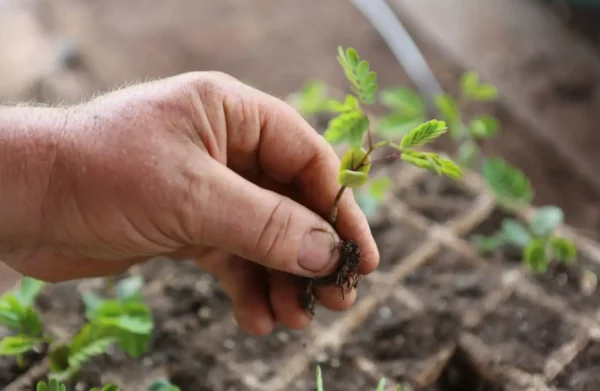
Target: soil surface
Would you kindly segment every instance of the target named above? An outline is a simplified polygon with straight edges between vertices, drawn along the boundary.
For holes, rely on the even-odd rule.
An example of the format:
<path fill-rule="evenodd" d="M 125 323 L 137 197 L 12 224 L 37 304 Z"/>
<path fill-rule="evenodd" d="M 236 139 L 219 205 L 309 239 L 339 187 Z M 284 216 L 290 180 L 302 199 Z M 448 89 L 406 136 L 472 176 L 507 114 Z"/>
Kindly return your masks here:
<path fill-rule="evenodd" d="M 87 363 L 72 389 L 84 389 L 113 381 L 128 391 L 144 391 L 153 380 L 165 377 L 184 390 L 264 390 L 277 383 L 275 390 L 315 390 L 315 366 L 320 363 L 327 391 L 356 391 L 375 388 L 379 379 L 385 377 L 389 384 L 405 383 L 420 391 L 523 391 L 507 368 L 542 375 L 548 359 L 565 346 L 583 335 L 585 325 L 541 304 L 540 298 L 501 294 L 508 299 L 491 300 L 509 288 L 502 283 L 502 273 L 520 268 L 520 262 L 499 259 L 477 258 L 445 245 L 430 249 L 429 229 L 413 226 L 410 218 L 399 222 L 391 211 L 393 200 L 383 205 L 371 219 L 374 235 L 381 251 L 381 267 L 358 284 L 357 304 L 348 312 L 333 312 L 318 306 L 311 326 L 304 330 L 277 329 L 266 337 L 252 337 L 238 328 L 231 314 L 231 302 L 215 278 L 199 270 L 193 262 L 171 262 L 159 259 L 131 269 L 129 273 L 111 281 L 99 279 L 47 285 L 36 304 L 51 334 L 62 339 L 72 336 L 84 322 L 84 308 L 80 294 L 90 290 L 102 295 L 112 295 L 111 288 L 117 280 L 128 275 L 140 275 L 146 282 L 143 293 L 153 312 L 155 327 L 148 352 L 140 359 L 132 359 L 113 348 Z M 523 271 L 526 282 L 539 285 L 549 294 L 558 296 L 579 315 L 593 320 L 595 293 L 585 298 L 578 293 L 567 272 L 567 279 L 556 275 L 535 278 Z M 437 219 L 424 217 L 420 221 L 438 224 L 452 219 L 459 221 L 476 197 L 425 172 L 406 188 L 429 189 L 442 202 L 447 198 L 461 205 L 450 217 Z M 46 377 L 26 368 L 22 374 L 15 371 L 15 360 L 0 357 L 0 388 L 8 390 L 34 390 L 35 381 Z M 560 382 L 595 381 L 585 360 L 579 357 L 555 379 Z M 489 234 L 502 216 L 497 210 L 485 223 L 470 231 Z M 570 266 L 594 269 L 599 263 L 591 255 L 581 252 L 580 261 Z M 464 343 L 465 335 L 487 348 L 482 350 Z M 341 327 L 330 340 L 322 335 L 333 327 Z M 416 208 L 403 212 L 409 214 L 427 213 Z M 479 320 L 468 326 L 464 322 L 466 318 Z M 487 264 L 496 266 L 502 272 L 492 271 Z M 393 190 L 396 195 L 408 194 Z"/>

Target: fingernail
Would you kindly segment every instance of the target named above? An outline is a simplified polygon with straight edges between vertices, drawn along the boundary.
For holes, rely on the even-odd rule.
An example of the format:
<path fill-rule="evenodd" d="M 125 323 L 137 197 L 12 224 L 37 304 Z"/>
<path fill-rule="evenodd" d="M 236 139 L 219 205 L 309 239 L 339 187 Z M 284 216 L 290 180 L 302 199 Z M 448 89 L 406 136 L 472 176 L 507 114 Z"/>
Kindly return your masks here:
<path fill-rule="evenodd" d="M 336 249 L 337 242 L 339 241 L 338 237 L 330 232 L 316 229 L 305 234 L 299 253 L 298 263 L 303 268 L 312 272 L 319 272 L 324 270 L 330 265 L 338 260 L 339 253 Z"/>

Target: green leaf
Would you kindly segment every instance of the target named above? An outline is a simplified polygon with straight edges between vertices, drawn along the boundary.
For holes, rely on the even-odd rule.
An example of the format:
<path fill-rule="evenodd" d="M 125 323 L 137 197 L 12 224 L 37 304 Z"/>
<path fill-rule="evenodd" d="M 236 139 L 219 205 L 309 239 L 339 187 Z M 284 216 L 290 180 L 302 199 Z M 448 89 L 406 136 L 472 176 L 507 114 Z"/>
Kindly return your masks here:
<path fill-rule="evenodd" d="M 41 337 L 43 330 L 42 322 L 40 318 L 38 313 L 31 307 L 27 307 L 21 315 L 20 324 L 21 322 L 21 332 L 26 335 L 30 337 Z"/>
<path fill-rule="evenodd" d="M 153 322 L 150 309 L 144 303 L 136 302 L 123 302 L 105 301 L 99 308 L 94 322 L 106 326 L 113 326 L 121 330 L 139 334 L 150 334 L 153 328 Z"/>
<path fill-rule="evenodd" d="M 424 122 L 426 116 L 420 115 L 415 116 L 411 114 L 401 113 L 392 113 L 392 114 L 382 117 L 377 124 L 375 129 L 376 133 L 387 138 L 399 137 L 405 135 L 410 131 Z"/>
<path fill-rule="evenodd" d="M 511 218 L 507 218 L 502 221 L 502 232 L 506 241 L 510 244 L 519 248 L 524 248 L 529 242 L 532 238 L 525 226 L 516 220 Z"/>
<path fill-rule="evenodd" d="M 363 148 L 352 148 L 345 153 L 341 160 L 340 169 L 338 176 L 338 183 L 349 188 L 357 188 L 363 186 L 368 180 L 368 174 L 370 170 L 370 156 L 365 157 L 367 151 Z M 363 162 L 362 166 L 359 168 L 360 163 Z"/>
<path fill-rule="evenodd" d="M 144 284 L 144 280 L 139 276 L 133 276 L 119 281 L 116 286 L 117 298 L 120 300 L 126 300 L 138 298 L 142 295 L 140 292 Z"/>
<path fill-rule="evenodd" d="M 458 161 L 465 166 L 472 167 L 476 160 L 477 156 L 478 148 L 477 144 L 471 141 L 468 141 L 461 143 L 458 149 L 457 158 Z"/>
<path fill-rule="evenodd" d="M 81 367 L 84 363 L 88 361 L 93 357 L 106 353 L 110 344 L 114 341 L 113 338 L 108 337 L 106 338 L 88 341 L 88 344 L 80 346 L 79 345 L 77 350 L 71 350 L 68 358 L 68 362 L 70 367 L 77 368 Z"/>
<path fill-rule="evenodd" d="M 166 380 L 156 380 L 151 384 L 147 390 L 148 391 L 180 391 L 180 389 Z"/>
<path fill-rule="evenodd" d="M 462 176 L 462 170 L 452 161 L 441 157 L 435 153 L 429 152 L 423 152 L 407 149 L 401 154 L 401 159 L 420 168 L 426 169 L 438 175 L 445 175 L 452 178 L 458 178 Z"/>
<path fill-rule="evenodd" d="M 474 72 L 466 72 L 461 78 L 461 89 L 464 96 L 470 99 L 478 101 L 490 101 L 496 99 L 498 94 L 497 89 L 493 85 L 481 82 L 478 74 Z"/>
<path fill-rule="evenodd" d="M 382 378 L 378 383 L 376 390 L 377 391 L 384 391 L 385 389 L 386 382 L 385 378 Z"/>
<path fill-rule="evenodd" d="M 38 344 L 42 341 L 38 338 L 33 338 L 25 336 L 8 336 L 0 340 L 0 356 L 9 356 L 20 355 L 27 352 L 31 350 Z"/>
<path fill-rule="evenodd" d="M 477 139 L 486 139 L 491 137 L 497 134 L 500 129 L 500 124 L 498 120 L 493 117 L 489 116 L 480 116 L 475 118 L 470 122 L 469 127 L 470 132 L 473 137 Z"/>
<path fill-rule="evenodd" d="M 12 330 L 18 330 L 20 327 L 20 320 L 21 318 L 19 313 L 12 312 L 11 310 L 7 309 L 0 308 L 0 324 Z"/>
<path fill-rule="evenodd" d="M 370 123 L 369 118 L 359 111 L 349 111 L 341 114 L 330 121 L 327 129 L 324 134 L 325 139 L 330 143 L 335 144 L 344 142 L 348 142 L 352 147 L 356 147 L 362 145 L 365 132 L 367 131 Z"/>
<path fill-rule="evenodd" d="M 381 177 L 375 178 L 371 180 L 369 192 L 375 200 L 380 201 L 385 198 L 386 193 L 392 184 L 392 180 L 388 177 L 383 176 Z"/>
<path fill-rule="evenodd" d="M 543 240 L 535 239 L 530 241 L 524 249 L 523 254 L 524 260 L 526 264 L 533 272 L 538 273 L 544 273 L 547 269 L 549 262 L 545 246 L 545 242 Z"/>
<path fill-rule="evenodd" d="M 343 70 L 346 77 L 350 83 L 353 91 L 360 101 L 366 104 L 371 104 L 375 102 L 375 95 L 378 87 L 377 84 L 377 74 L 370 70 L 370 64 L 365 60 L 361 60 L 355 49 L 349 48 L 344 52 L 343 47 L 338 47 L 338 61 L 342 67 Z"/>
<path fill-rule="evenodd" d="M 462 121 L 459 106 L 453 97 L 447 94 L 443 93 L 435 96 L 434 103 L 443 119 L 449 124 L 449 134 L 453 140 L 458 140 L 462 137 L 463 128 L 460 121 Z"/>
<path fill-rule="evenodd" d="M 519 201 L 528 205 L 533 199 L 535 194 L 528 177 L 518 169 L 512 166 L 502 159 L 498 158 L 487 159 L 483 164 L 482 173 L 489 188 L 500 202 L 511 201 Z"/>
<path fill-rule="evenodd" d="M 67 391 L 66 386 L 66 385 L 61 383 L 55 379 L 49 379 L 48 383 L 41 381 L 38 382 L 36 386 L 36 391 Z"/>
<path fill-rule="evenodd" d="M 421 146 L 426 144 L 432 141 L 446 132 L 447 128 L 445 122 L 436 120 L 430 120 L 411 130 L 408 134 L 404 136 L 400 144 L 402 148 Z"/>
<path fill-rule="evenodd" d="M 127 331 L 117 330 L 115 334 L 116 334 L 116 341 L 117 345 L 122 351 L 126 353 L 132 357 L 136 358 L 141 356 L 147 352 L 151 338 L 151 333 L 143 334 L 135 333 Z"/>
<path fill-rule="evenodd" d="M 317 391 L 324 391 L 323 381 L 322 376 L 322 371 L 320 366 L 318 365 L 317 364 L 316 373 L 316 379 Z"/>
<path fill-rule="evenodd" d="M 32 305 L 39 294 L 44 285 L 45 285 L 43 281 L 38 280 L 28 277 L 24 277 L 19 284 L 18 288 L 15 292 L 17 298 L 24 307 Z"/>
<path fill-rule="evenodd" d="M 492 252 L 506 243 L 504 235 L 500 232 L 495 234 L 487 236 L 483 235 L 472 235 L 471 240 L 475 246 L 476 246 L 480 253 L 485 254 Z"/>
<path fill-rule="evenodd" d="M 82 301 L 84 302 L 86 319 L 91 320 L 95 318 L 97 311 L 104 301 L 102 297 L 95 293 L 91 291 L 87 291 L 82 294 Z"/>
<path fill-rule="evenodd" d="M 424 117 L 426 114 L 426 106 L 424 101 L 418 93 L 407 87 L 397 87 L 393 88 L 389 88 L 381 91 L 380 100 L 383 105 L 393 110 L 394 112 L 403 114 L 408 117 Z"/>
<path fill-rule="evenodd" d="M 531 223 L 530 227 L 532 231 L 536 236 L 543 237 L 552 233 L 564 220 L 564 214 L 561 208 L 554 206 L 545 206 L 538 209 Z"/>
<path fill-rule="evenodd" d="M 569 263 L 573 261 L 577 256 L 577 248 L 572 242 L 567 239 L 559 237 L 552 237 L 550 240 L 550 244 L 553 256 L 556 260 L 560 262 Z"/>

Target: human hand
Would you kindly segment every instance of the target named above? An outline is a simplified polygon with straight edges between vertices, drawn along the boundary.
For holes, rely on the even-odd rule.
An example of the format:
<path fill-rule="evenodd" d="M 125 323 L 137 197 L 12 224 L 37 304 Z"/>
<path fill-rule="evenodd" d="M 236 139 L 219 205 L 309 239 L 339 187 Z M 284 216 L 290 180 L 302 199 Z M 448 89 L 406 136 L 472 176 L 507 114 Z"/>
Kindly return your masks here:
<path fill-rule="evenodd" d="M 339 256 L 335 248 L 341 237 L 358 241 L 362 254 L 360 273 L 368 274 L 376 268 L 379 256 L 366 219 L 353 199 L 351 192 L 346 192 L 339 205 L 336 232 L 321 216 L 326 216 L 339 189 L 337 178 L 339 160 L 330 145 L 308 125 L 298 113 L 283 102 L 220 73 L 190 73 L 130 87 L 101 96 L 81 105 L 55 111 L 65 113 L 60 130 L 51 132 L 44 146 L 53 145 L 46 186 L 38 186 L 33 200 L 39 200 L 38 215 L 30 215 L 30 225 L 17 231 L 28 233 L 17 246 L 4 246 L 3 261 L 22 274 L 53 282 L 86 277 L 105 276 L 124 271 L 133 264 L 161 255 L 176 259 L 194 258 L 201 268 L 216 275 L 232 299 L 237 322 L 250 334 L 267 334 L 279 322 L 288 328 L 303 328 L 311 321 L 298 302 L 299 288 L 291 275 L 314 277 L 327 275 L 335 270 Z M 316 296 L 326 308 L 343 311 L 354 302 L 354 292 L 342 298 L 333 287 L 319 287 Z M 17 226 L 21 221 L 8 221 Z"/>

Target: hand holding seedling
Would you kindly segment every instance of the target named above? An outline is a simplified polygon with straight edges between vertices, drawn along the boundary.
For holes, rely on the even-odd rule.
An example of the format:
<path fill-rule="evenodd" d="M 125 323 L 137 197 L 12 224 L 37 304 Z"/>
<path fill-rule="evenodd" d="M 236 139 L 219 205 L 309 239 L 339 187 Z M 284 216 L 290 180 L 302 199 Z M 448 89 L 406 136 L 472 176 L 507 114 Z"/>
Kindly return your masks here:
<path fill-rule="evenodd" d="M 356 241 L 361 247 L 360 274 L 368 274 L 377 267 L 378 253 L 366 219 L 348 191 L 339 199 L 335 229 L 326 221 L 339 189 L 337 179 L 340 162 L 330 145 L 310 127 L 296 111 L 278 99 L 247 86 L 225 75 L 212 73 L 191 73 L 114 91 L 77 106 L 65 108 L 33 107 L 9 107 L 0 109 L 2 180 L 0 251 L 6 264 L 22 273 L 48 282 L 115 274 L 137 263 L 162 254 L 177 259 L 194 257 L 200 267 L 218 276 L 234 303 L 235 316 L 242 327 L 252 334 L 266 334 L 279 322 L 290 328 L 302 328 L 311 321 L 297 299 L 301 290 L 291 275 L 313 278 L 330 274 L 338 266 L 340 237 Z M 316 295 L 329 309 L 344 310 L 354 301 L 353 293 L 341 298 L 334 287 L 320 287 Z"/>

